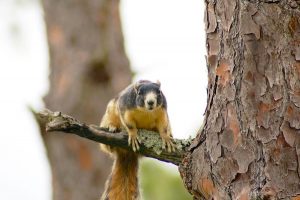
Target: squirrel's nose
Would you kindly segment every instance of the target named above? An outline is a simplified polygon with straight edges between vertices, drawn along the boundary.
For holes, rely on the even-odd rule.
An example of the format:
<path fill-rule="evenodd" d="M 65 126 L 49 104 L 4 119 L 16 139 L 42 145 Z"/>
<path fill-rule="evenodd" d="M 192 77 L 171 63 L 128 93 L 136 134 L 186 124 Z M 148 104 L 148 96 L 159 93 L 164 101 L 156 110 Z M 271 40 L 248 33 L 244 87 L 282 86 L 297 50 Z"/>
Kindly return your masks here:
<path fill-rule="evenodd" d="M 147 100 L 147 103 L 149 106 L 153 106 L 154 105 L 154 101 L 153 100 L 149 100 L 148 102 Z"/>

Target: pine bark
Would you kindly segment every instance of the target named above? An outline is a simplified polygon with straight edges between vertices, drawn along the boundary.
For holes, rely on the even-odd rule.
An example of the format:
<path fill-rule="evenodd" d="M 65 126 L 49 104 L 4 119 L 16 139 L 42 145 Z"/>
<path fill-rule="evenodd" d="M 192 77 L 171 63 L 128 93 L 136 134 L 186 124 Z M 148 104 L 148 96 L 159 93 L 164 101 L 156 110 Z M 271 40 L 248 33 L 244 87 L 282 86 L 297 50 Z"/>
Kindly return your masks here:
<path fill-rule="evenodd" d="M 207 65 L 209 78 L 208 85 L 208 98 L 203 131 L 200 130 L 180 168 L 182 176 L 189 191 L 193 194 L 195 199 L 293 199 L 300 199 L 300 40 L 300 1 L 288 0 L 261 0 L 255 1 L 233 0 L 206 0 Z"/>
<path fill-rule="evenodd" d="M 130 83 L 131 75 L 129 63 L 124 51 L 122 33 L 119 12 L 119 0 L 62 0 L 42 0 L 48 37 L 50 60 L 50 89 L 44 100 L 47 108 L 64 112 L 90 124 L 99 124 L 101 117 L 104 113 L 107 102 L 126 86 Z M 49 134 L 42 132 L 52 172 L 53 200 L 92 200 L 99 199 L 103 190 L 105 181 L 111 169 L 111 160 L 99 150 L 98 144 L 72 136 L 57 134 Z"/>

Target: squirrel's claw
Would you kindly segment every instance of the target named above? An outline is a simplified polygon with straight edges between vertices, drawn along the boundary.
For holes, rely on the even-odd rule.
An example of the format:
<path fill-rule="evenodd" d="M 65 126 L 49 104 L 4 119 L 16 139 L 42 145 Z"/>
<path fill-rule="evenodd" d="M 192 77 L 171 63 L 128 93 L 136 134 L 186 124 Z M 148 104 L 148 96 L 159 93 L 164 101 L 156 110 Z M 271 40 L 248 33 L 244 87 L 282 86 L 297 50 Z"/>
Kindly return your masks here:
<path fill-rule="evenodd" d="M 134 152 L 135 152 L 141 148 L 139 147 L 140 139 L 136 136 L 129 136 L 128 139 L 128 143 L 130 147 L 131 145 Z"/>
<path fill-rule="evenodd" d="M 167 149 L 168 152 L 174 152 L 176 151 L 176 147 L 172 139 L 172 137 L 164 137 L 166 138 L 162 138 L 162 149 Z"/>
<path fill-rule="evenodd" d="M 109 125 L 108 128 L 109 132 L 116 132 L 117 131 L 117 127 Z"/>

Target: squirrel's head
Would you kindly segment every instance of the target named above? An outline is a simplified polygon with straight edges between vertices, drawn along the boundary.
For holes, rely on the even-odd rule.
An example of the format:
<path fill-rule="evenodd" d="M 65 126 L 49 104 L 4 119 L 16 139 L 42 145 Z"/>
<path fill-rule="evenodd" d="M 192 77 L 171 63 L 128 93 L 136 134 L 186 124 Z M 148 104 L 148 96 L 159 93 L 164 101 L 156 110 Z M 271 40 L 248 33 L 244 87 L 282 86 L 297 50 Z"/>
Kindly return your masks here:
<path fill-rule="evenodd" d="M 136 82 L 134 86 L 134 87 L 136 94 L 136 103 L 137 107 L 141 108 L 146 109 L 149 111 L 155 110 L 156 108 L 161 106 L 163 102 L 163 95 L 160 89 L 160 83 L 158 80 L 156 83 L 144 80 Z"/>

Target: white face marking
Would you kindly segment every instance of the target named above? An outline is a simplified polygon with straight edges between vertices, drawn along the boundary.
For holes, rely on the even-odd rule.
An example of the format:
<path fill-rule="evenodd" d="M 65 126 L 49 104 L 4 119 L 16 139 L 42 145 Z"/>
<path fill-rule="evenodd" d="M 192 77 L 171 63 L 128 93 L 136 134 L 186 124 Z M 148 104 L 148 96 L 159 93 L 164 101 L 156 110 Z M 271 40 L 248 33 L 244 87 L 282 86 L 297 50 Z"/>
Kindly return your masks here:
<path fill-rule="evenodd" d="M 153 92 L 148 92 L 150 93 L 146 94 L 144 102 L 145 106 L 146 109 L 149 110 L 154 110 L 152 109 L 156 108 L 157 104 L 157 95 Z"/>

